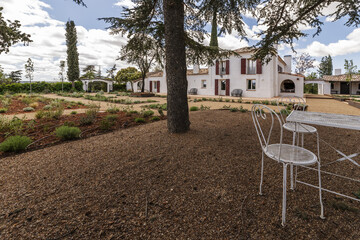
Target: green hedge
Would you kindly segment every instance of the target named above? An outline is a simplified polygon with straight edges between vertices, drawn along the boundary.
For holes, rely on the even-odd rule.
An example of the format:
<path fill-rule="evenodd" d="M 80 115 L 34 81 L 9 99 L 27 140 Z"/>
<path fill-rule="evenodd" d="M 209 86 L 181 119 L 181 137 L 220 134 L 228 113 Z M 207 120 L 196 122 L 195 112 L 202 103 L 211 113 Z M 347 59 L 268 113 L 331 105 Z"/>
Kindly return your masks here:
<path fill-rule="evenodd" d="M 126 84 L 118 84 L 114 83 L 113 86 L 113 91 L 126 91 Z"/>
<path fill-rule="evenodd" d="M 33 82 L 32 85 L 32 92 L 36 93 L 47 92 L 45 91 L 53 92 L 57 92 L 62 90 L 62 86 L 61 82 L 52 83 L 44 82 Z M 10 84 L 0 84 L 0 94 L 4 94 L 5 92 L 16 93 L 26 93 L 30 92 L 30 83 L 12 83 Z M 79 81 L 75 82 L 75 87 L 76 91 L 82 91 L 83 89 L 83 83 Z M 70 91 L 72 87 L 72 83 L 68 82 L 64 82 L 64 91 L 68 92 L 69 91 Z"/>

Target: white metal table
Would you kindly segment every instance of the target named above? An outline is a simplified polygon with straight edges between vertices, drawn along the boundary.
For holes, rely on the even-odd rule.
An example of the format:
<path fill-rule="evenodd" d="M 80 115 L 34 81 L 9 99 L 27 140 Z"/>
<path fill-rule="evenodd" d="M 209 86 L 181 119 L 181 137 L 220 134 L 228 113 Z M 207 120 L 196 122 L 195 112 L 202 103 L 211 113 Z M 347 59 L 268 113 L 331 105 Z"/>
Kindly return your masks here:
<path fill-rule="evenodd" d="M 287 122 L 293 122 L 299 124 L 304 124 L 324 126 L 331 127 L 354 130 L 360 131 L 360 116 L 349 115 L 337 114 L 314 112 L 296 111 L 292 111 L 286 119 Z M 358 167 L 360 167 L 360 164 L 356 161 L 352 159 L 360 154 L 360 153 L 355 153 L 348 156 L 343 153 L 335 148 L 325 141 L 321 139 L 322 143 L 323 142 L 335 150 L 335 151 L 343 157 L 327 164 L 326 165 L 347 160 Z M 360 202 L 360 199 L 355 198 L 350 196 L 339 193 L 328 189 L 322 188 L 322 190 L 354 200 Z M 347 177 L 329 172 L 323 171 L 321 169 L 321 172 L 339 177 L 360 183 L 360 179 L 356 179 Z M 296 182 L 312 187 L 319 188 L 316 186 L 302 181 L 296 180 Z M 309 170 L 316 170 L 309 167 L 305 167 Z"/>

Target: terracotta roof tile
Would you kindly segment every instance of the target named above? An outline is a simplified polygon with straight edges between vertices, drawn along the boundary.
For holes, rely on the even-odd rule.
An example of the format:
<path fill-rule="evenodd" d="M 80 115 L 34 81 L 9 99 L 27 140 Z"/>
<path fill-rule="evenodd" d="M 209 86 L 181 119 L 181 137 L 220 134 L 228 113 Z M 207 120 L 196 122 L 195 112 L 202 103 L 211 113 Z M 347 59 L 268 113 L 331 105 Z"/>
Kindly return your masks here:
<path fill-rule="evenodd" d="M 200 69 L 199 72 L 200 73 L 193 73 L 193 69 L 188 69 L 187 71 L 187 75 L 207 75 L 209 73 L 208 68 L 202 68 L 204 69 Z"/>
<path fill-rule="evenodd" d="M 323 78 L 324 81 L 339 82 L 345 82 L 346 80 L 346 74 L 343 74 L 339 75 L 324 75 Z M 359 82 L 360 80 L 360 74 L 354 74 L 351 81 L 354 82 Z"/>

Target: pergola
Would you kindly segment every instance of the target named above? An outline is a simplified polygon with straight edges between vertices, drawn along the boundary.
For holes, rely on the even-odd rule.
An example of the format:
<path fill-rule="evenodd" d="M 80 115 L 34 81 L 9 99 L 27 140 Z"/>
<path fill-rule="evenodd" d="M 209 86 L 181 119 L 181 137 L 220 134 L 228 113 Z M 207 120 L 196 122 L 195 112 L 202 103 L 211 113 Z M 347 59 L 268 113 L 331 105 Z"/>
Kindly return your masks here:
<path fill-rule="evenodd" d="M 102 79 L 96 78 L 98 79 L 82 79 L 83 85 L 83 89 L 84 91 L 88 91 L 89 87 L 89 83 L 96 82 L 103 82 L 107 83 L 107 92 L 109 92 L 113 91 L 113 81 L 111 80 L 106 79 Z"/>

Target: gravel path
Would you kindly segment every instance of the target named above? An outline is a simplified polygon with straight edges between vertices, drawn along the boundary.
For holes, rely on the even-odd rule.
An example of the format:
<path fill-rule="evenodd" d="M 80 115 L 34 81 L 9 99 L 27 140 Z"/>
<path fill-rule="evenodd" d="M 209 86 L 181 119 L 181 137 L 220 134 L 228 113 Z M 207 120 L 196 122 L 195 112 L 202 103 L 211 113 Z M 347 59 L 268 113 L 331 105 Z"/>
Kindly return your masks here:
<path fill-rule="evenodd" d="M 231 113 L 227 111 L 204 111 L 191 113 L 191 131 L 185 134 L 169 134 L 166 129 L 166 121 L 157 122 L 51 147 L 3 159 L 0 163 L 0 201 L 0 239 L 7 239 L 360 239 L 360 207 L 358 203 L 337 198 L 333 195 L 324 193 L 326 220 L 319 219 L 318 191 L 299 184 L 295 192 L 288 191 L 287 228 L 281 228 L 282 167 L 271 160 L 266 160 L 265 171 L 264 196 L 258 196 L 259 170 L 261 155 L 250 113 Z M 347 153 L 360 152 L 360 146 L 352 140 L 360 139 L 360 132 L 319 128 L 320 135 L 334 145 L 342 139 L 340 149 Z M 348 194 L 360 189 L 359 185 L 334 181 L 324 176 L 323 180 L 326 187 L 330 185 L 337 190 L 346 190 Z M 336 170 L 360 176 L 360 170 L 344 161 Z M 322 148 L 322 162 L 330 161 L 335 155 L 328 149 Z M 314 138 L 306 140 L 306 147 L 314 151 Z M 309 174 L 304 179 L 310 181 L 316 179 L 316 175 Z M 289 133 L 284 140 L 292 141 Z"/>

